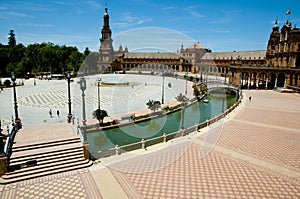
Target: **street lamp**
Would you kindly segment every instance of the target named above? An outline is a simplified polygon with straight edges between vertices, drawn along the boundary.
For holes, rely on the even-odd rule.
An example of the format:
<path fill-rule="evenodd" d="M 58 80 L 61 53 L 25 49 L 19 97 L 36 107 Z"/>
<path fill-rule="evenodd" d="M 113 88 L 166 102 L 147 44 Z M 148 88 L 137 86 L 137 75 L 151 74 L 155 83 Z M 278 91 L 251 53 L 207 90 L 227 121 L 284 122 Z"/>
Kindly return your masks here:
<path fill-rule="evenodd" d="M 162 74 L 163 78 L 162 89 L 162 104 L 164 104 L 164 71 Z"/>
<path fill-rule="evenodd" d="M 185 94 L 187 97 L 187 83 L 188 79 L 187 81 L 188 77 L 188 71 L 186 74 L 186 83 Z"/>
<path fill-rule="evenodd" d="M 98 78 L 97 84 L 98 88 L 98 108 L 100 111 L 100 90 L 101 78 Z"/>
<path fill-rule="evenodd" d="M 70 86 L 70 79 L 71 77 L 70 72 L 67 72 L 66 76 L 68 84 L 68 109 L 69 109 L 67 118 L 67 122 L 70 123 L 71 123 L 72 118 L 71 109 L 71 101 Z"/>
<path fill-rule="evenodd" d="M 81 77 L 78 83 L 80 84 L 80 88 L 82 91 L 82 118 L 83 118 L 82 122 L 83 132 L 84 144 L 88 143 L 87 142 L 86 129 L 86 118 L 85 103 L 85 96 L 84 92 L 86 89 L 86 79 L 83 77 Z"/>
<path fill-rule="evenodd" d="M 18 128 L 21 129 L 22 127 L 21 120 L 19 118 L 18 114 L 18 110 L 17 99 L 15 86 L 16 76 L 14 72 L 11 72 L 11 79 L 13 83 L 13 91 L 14 101 L 15 117 L 15 123 L 18 124 Z"/>

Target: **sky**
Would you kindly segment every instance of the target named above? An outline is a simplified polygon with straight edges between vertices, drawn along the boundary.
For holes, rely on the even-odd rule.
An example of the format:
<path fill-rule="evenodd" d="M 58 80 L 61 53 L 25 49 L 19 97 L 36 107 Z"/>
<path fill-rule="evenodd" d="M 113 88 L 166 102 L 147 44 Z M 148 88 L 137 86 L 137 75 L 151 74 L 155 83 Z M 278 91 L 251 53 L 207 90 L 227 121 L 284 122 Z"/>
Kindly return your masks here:
<path fill-rule="evenodd" d="M 300 27 L 300 0 L 213 0 L 209 1 L 197 0 L 184 1 L 174 0 L 96 0 L 29 0 L 25 1 L 13 0 L 0 0 L 0 43 L 7 44 L 9 30 L 13 29 L 16 35 L 17 42 L 26 45 L 34 43 L 49 42 L 60 45 L 75 46 L 82 52 L 86 47 L 93 51 L 98 51 L 99 46 L 105 6 L 107 5 L 110 18 L 110 26 L 112 31 L 114 43 L 114 49 L 117 50 L 120 45 L 128 47 L 129 51 L 144 51 L 140 49 L 160 49 L 173 52 L 181 48 L 181 44 L 185 48 L 197 41 L 214 52 L 258 50 L 265 50 L 274 23 L 277 17 L 280 28 L 288 20 Z M 291 8 L 291 15 L 284 14 Z"/>

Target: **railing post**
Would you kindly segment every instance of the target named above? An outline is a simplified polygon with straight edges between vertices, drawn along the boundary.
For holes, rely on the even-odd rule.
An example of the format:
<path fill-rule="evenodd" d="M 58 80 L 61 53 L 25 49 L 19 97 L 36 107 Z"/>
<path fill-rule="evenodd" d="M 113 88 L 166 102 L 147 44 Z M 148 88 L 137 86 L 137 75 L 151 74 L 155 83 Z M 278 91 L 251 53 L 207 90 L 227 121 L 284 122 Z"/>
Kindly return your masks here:
<path fill-rule="evenodd" d="M 181 132 L 181 136 L 185 136 L 185 130 L 183 129 L 181 129 L 180 134 Z"/>
<path fill-rule="evenodd" d="M 165 133 L 163 135 L 163 142 L 167 142 L 167 137 Z"/>
<path fill-rule="evenodd" d="M 141 141 L 142 149 L 145 149 L 145 142 L 143 138 Z"/>
<path fill-rule="evenodd" d="M 115 155 L 119 155 L 119 148 L 117 144 L 115 147 Z"/>

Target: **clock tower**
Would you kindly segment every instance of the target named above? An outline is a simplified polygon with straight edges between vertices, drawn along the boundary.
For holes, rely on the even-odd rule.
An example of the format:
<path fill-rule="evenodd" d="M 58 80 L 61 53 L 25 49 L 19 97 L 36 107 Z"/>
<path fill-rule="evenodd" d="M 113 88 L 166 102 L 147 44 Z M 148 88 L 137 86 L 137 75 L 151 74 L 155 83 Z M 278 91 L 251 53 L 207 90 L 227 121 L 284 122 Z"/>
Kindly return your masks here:
<path fill-rule="evenodd" d="M 104 16 L 103 15 L 104 22 L 103 27 L 101 31 L 100 45 L 99 52 L 98 67 L 101 72 L 102 72 L 105 70 L 111 70 L 111 64 L 114 60 L 115 56 L 114 57 L 114 53 L 115 55 L 112 43 L 113 41 L 111 37 L 112 33 L 111 28 L 110 30 L 109 19 L 108 9 L 106 6 Z"/>

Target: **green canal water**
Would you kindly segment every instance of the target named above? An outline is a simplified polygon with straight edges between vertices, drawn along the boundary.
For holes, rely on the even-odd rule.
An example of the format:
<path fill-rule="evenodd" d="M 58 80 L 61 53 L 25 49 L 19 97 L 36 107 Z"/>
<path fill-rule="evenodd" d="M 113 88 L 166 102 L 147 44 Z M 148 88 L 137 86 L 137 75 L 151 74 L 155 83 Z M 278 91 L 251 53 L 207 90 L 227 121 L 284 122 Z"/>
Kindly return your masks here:
<path fill-rule="evenodd" d="M 174 113 L 155 119 L 139 123 L 121 127 L 102 131 L 91 132 L 87 134 L 88 138 L 89 146 L 90 153 L 96 153 L 99 151 L 104 151 L 115 147 L 116 145 L 121 146 L 137 142 L 139 142 L 143 139 L 145 140 L 161 136 L 165 133 L 167 134 L 175 132 L 181 129 L 181 111 L 179 111 Z M 203 100 L 200 101 L 186 108 L 184 116 L 184 124 L 185 128 L 188 128 L 206 121 L 218 115 L 230 107 L 235 103 L 237 99 L 236 95 L 212 94 L 203 99 L 208 99 L 210 103 L 203 103 Z"/>

